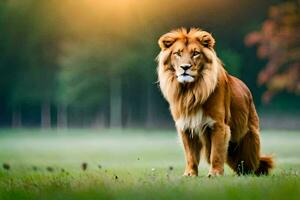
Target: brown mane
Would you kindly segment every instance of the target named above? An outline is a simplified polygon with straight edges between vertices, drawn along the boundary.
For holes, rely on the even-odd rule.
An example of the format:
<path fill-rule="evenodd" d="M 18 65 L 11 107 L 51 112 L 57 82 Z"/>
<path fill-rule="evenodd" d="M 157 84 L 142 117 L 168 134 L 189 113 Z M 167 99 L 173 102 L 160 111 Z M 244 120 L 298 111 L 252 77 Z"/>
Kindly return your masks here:
<path fill-rule="evenodd" d="M 161 51 L 157 58 L 158 64 L 157 70 L 158 74 L 160 87 L 162 92 L 164 96 L 172 106 L 176 106 L 178 111 L 186 114 L 191 113 L 198 108 L 205 102 L 216 87 L 219 73 L 224 73 L 224 70 L 222 64 L 216 55 L 215 51 L 212 49 L 204 49 L 203 51 L 209 59 L 209 62 L 205 63 L 204 68 L 201 73 L 201 77 L 195 82 L 184 85 L 180 84 L 175 78 L 172 71 L 168 69 L 170 69 L 170 63 L 166 61 L 170 55 L 171 51 Z M 204 32 L 199 29 L 192 28 L 188 33 L 186 29 L 181 28 L 177 30 L 172 31 L 171 34 L 179 40 L 184 40 L 188 41 L 192 37 L 198 36 L 197 32 Z"/>

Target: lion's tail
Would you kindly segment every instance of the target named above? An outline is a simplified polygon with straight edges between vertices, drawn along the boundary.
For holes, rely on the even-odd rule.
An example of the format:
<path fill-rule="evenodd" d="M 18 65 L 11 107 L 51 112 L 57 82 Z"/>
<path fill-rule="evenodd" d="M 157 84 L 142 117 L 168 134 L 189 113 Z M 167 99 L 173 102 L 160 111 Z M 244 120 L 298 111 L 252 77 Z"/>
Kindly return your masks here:
<path fill-rule="evenodd" d="M 260 156 L 259 167 L 256 169 L 255 174 L 259 176 L 260 175 L 268 175 L 270 173 L 271 169 L 275 168 L 274 167 L 274 163 L 273 158 L 272 156 Z"/>

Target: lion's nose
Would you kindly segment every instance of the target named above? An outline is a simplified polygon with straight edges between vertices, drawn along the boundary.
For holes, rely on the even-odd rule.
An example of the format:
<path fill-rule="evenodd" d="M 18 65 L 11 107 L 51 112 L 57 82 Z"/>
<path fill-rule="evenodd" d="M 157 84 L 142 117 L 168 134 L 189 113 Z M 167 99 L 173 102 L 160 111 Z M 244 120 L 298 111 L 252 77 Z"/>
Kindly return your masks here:
<path fill-rule="evenodd" d="M 187 70 L 193 66 L 190 64 L 184 64 L 180 66 L 182 69 L 186 71 Z"/>

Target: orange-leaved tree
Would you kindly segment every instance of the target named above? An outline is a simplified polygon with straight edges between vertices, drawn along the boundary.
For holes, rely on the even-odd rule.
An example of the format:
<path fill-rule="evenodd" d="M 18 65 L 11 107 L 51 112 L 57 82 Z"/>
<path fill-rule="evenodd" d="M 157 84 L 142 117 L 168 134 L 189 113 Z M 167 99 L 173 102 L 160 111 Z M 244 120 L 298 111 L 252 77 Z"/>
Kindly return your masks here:
<path fill-rule="evenodd" d="M 268 61 L 266 65 L 258 75 L 258 85 L 266 85 L 267 90 L 262 97 L 263 102 L 269 103 L 273 96 L 282 91 L 286 91 L 300 96 L 300 1 L 295 0 L 293 1 L 284 1 L 284 2 L 270 7 L 267 19 L 263 23 L 260 31 L 255 31 L 248 34 L 245 38 L 245 44 L 248 46 L 257 45 L 257 56 L 262 59 L 267 59 Z"/>

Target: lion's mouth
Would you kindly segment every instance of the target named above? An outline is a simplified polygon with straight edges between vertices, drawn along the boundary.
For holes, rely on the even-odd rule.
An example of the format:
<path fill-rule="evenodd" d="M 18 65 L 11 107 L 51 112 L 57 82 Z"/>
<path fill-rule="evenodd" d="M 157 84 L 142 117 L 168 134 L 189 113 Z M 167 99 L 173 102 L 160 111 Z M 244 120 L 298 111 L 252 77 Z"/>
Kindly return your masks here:
<path fill-rule="evenodd" d="M 194 80 L 194 76 L 191 75 L 186 73 L 185 71 L 184 73 L 178 76 L 177 75 L 177 80 L 181 83 L 193 82 Z"/>
<path fill-rule="evenodd" d="M 185 72 L 179 76 L 189 76 L 194 77 L 192 75 L 188 74 Z"/>

